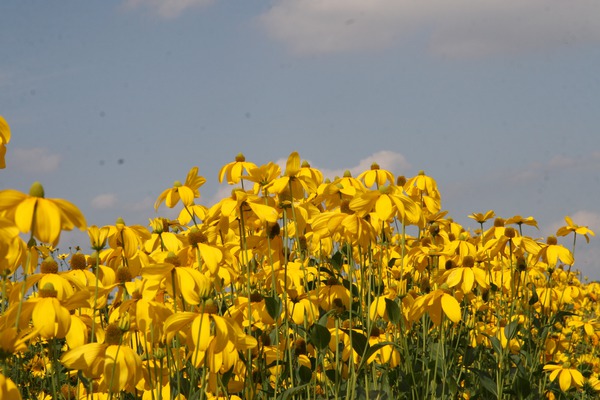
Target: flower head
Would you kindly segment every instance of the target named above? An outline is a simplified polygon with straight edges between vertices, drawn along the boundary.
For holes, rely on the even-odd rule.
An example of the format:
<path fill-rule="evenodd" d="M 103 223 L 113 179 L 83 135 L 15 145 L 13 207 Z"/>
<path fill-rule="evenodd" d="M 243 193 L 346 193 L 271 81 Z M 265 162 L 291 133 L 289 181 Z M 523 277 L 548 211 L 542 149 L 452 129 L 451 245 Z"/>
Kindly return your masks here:
<path fill-rule="evenodd" d="M 59 241 L 61 230 L 71 230 L 75 227 L 86 230 L 86 222 L 82 213 L 74 204 L 62 199 L 46 199 L 43 187 L 40 182 L 33 182 L 29 194 L 10 189 L 0 191 L 0 215 L 12 220 L 22 233 L 32 232 L 32 236 L 45 243 L 49 243 L 55 246 Z"/>
<path fill-rule="evenodd" d="M 166 189 L 160 194 L 155 203 L 154 208 L 157 210 L 161 203 L 164 201 L 167 207 L 172 208 L 181 200 L 185 206 L 190 206 L 194 203 L 194 199 L 200 197 L 199 187 L 203 185 L 207 180 L 203 177 L 198 175 L 198 167 L 193 167 L 189 171 L 184 184 L 179 181 L 175 181 L 172 188 Z"/>

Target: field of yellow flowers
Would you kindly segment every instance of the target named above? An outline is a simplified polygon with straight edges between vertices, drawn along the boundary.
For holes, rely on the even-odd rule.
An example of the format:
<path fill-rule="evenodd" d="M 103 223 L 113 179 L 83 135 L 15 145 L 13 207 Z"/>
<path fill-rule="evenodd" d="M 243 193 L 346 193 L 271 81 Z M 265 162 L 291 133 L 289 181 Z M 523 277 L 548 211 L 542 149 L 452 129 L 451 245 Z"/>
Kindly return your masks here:
<path fill-rule="evenodd" d="M 154 209 L 178 208 L 178 219 L 151 217 L 148 226 L 128 225 L 119 217 L 113 226 L 88 226 L 80 210 L 67 200 L 46 198 L 41 183 L 33 183 L 28 194 L 9 189 L 0 191 L 0 362 L 0 399 L 583 399 L 597 398 L 600 392 L 599 305 L 600 283 L 581 282 L 573 264 L 577 238 L 589 239 L 595 232 L 567 218 L 554 237 L 534 238 L 538 222 L 532 217 L 499 218 L 493 211 L 470 214 L 474 227 L 464 228 L 443 212 L 436 180 L 424 173 L 405 179 L 375 165 L 354 178 L 349 172 L 330 181 L 293 152 L 283 172 L 275 163 L 257 166 L 240 155 L 221 169 L 218 179 L 232 185 L 231 195 L 208 207 L 201 204 L 199 188 L 206 182 L 195 167 L 158 196 Z M 88 231 L 90 241 L 67 254 L 60 251 L 60 232 L 76 228 Z M 0 117 L 0 168 L 11 136 L 6 121 Z"/>

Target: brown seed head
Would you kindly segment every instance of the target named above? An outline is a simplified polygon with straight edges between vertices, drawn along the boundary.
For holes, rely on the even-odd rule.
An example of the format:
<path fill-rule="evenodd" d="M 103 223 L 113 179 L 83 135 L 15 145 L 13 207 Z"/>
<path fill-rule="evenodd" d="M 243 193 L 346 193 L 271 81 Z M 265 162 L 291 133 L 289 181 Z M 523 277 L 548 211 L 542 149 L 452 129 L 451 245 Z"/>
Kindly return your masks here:
<path fill-rule="evenodd" d="M 494 227 L 503 227 L 505 224 L 505 220 L 502 218 L 496 218 L 494 221 Z"/>
<path fill-rule="evenodd" d="M 208 239 L 206 235 L 198 230 L 197 228 L 192 228 L 189 233 L 188 236 L 188 240 L 189 244 L 193 247 L 197 247 L 198 243 L 204 243 L 204 244 L 208 242 Z"/>
<path fill-rule="evenodd" d="M 294 352 L 296 356 L 302 355 L 306 355 L 307 353 L 307 345 L 305 340 L 301 338 L 300 338 L 295 341 L 294 346 Z"/>
<path fill-rule="evenodd" d="M 246 159 L 245 158 L 244 154 L 240 152 L 236 155 L 235 160 L 237 162 L 245 162 Z"/>
<path fill-rule="evenodd" d="M 105 343 L 109 345 L 118 345 L 120 344 L 123 333 L 123 332 L 119 326 L 115 323 L 112 323 L 107 326 L 105 333 Z"/>
<path fill-rule="evenodd" d="M 463 258 L 463 267 L 468 268 L 473 268 L 475 264 L 475 261 L 473 257 L 469 255 L 468 255 Z"/>
<path fill-rule="evenodd" d="M 341 203 L 340 208 L 342 213 L 350 214 L 354 214 L 354 211 L 350 209 L 349 205 L 350 201 L 347 199 L 343 199 Z"/>
<path fill-rule="evenodd" d="M 122 283 L 129 282 L 132 280 L 132 276 L 131 272 L 128 267 L 122 266 L 120 267 L 119 267 L 116 274 L 117 280 L 118 282 Z"/>
<path fill-rule="evenodd" d="M 87 265 L 86 258 L 84 254 L 78 252 L 73 255 L 70 260 L 70 265 L 72 270 L 79 270 L 86 269 Z"/>
<path fill-rule="evenodd" d="M 557 238 L 554 236 L 548 236 L 546 244 L 547 243 L 549 245 L 557 245 Z"/>
<path fill-rule="evenodd" d="M 511 239 L 515 237 L 516 236 L 516 232 L 514 228 L 512 227 L 507 227 L 506 229 L 505 227 L 504 235 L 509 238 Z"/>
<path fill-rule="evenodd" d="M 50 256 L 49 256 L 43 260 L 41 264 L 40 269 L 41 273 L 44 274 L 56 274 L 58 271 L 58 263 Z"/>
<path fill-rule="evenodd" d="M 271 239 L 272 239 L 280 234 L 280 229 L 281 231 L 280 225 L 276 222 L 273 224 L 268 224 L 267 229 L 267 234 L 270 240 Z"/>

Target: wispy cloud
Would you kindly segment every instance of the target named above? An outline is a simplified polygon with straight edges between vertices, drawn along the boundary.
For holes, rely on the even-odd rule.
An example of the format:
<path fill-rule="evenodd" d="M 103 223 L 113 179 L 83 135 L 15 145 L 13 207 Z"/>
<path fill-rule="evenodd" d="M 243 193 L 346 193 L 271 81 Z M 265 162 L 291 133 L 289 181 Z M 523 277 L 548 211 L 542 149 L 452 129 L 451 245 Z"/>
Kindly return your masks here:
<path fill-rule="evenodd" d="M 15 148 L 9 150 L 7 153 L 7 165 L 10 165 L 11 169 L 18 170 L 29 173 L 45 173 L 52 172 L 58 169 L 61 161 L 61 155 L 53 153 L 48 148 L 30 148 L 26 149 L 22 148 Z"/>
<path fill-rule="evenodd" d="M 170 19 L 175 18 L 179 16 L 188 9 L 201 7 L 211 5 L 215 0 L 125 0 L 122 6 L 126 9 L 135 9 L 144 8 L 153 14 L 163 18 Z"/>
<path fill-rule="evenodd" d="M 483 1 L 475 0 L 457 0 L 450 2 L 434 2 L 403 0 L 275 0 L 274 5 L 259 18 L 269 34 L 275 39 L 285 44 L 292 53 L 299 55 L 359 51 L 388 48 L 406 39 L 426 37 L 429 50 L 434 54 L 452 57 L 478 57 L 497 54 L 519 53 L 600 41 L 600 27 L 596 17 L 600 12 L 600 3 L 593 0 L 583 0 L 575 2 L 549 2 L 545 0 L 512 1 L 496 0 Z"/>
<path fill-rule="evenodd" d="M 337 176 L 342 176 L 346 170 L 350 171 L 354 177 L 367 170 L 369 170 L 373 163 L 377 163 L 381 169 L 389 170 L 391 172 L 396 176 L 402 174 L 412 166 L 410 164 L 402 154 L 391 151 L 383 150 L 385 151 L 380 151 L 360 160 L 356 165 L 345 168 L 328 170 L 329 169 L 320 169 L 325 177 L 332 179 Z"/>
<path fill-rule="evenodd" d="M 545 161 L 539 161 L 533 162 L 517 171 L 511 171 L 508 178 L 512 183 L 527 183 L 533 180 L 542 178 L 546 175 L 558 171 L 567 172 L 573 170 L 585 168 L 600 168 L 600 152 L 594 152 L 577 158 L 568 157 L 563 155 L 557 155 Z"/>
<path fill-rule="evenodd" d="M 100 210 L 113 208 L 117 203 L 118 199 L 116 194 L 110 193 L 104 193 L 106 194 L 101 194 L 93 198 L 91 202 L 91 206 L 95 209 Z"/>
<path fill-rule="evenodd" d="M 378 164 L 380 168 L 388 170 L 395 175 L 403 174 L 411 165 L 402 154 L 391 151 L 384 150 L 372 154 L 362 159 L 355 165 L 337 169 L 331 169 L 323 168 L 307 160 L 311 166 L 317 168 L 323 173 L 324 177 L 332 179 L 342 176 L 346 170 L 350 171 L 354 177 L 355 176 L 369 169 L 374 162 Z M 282 158 L 274 162 L 281 167 L 283 173 L 285 170 L 287 158 Z"/>

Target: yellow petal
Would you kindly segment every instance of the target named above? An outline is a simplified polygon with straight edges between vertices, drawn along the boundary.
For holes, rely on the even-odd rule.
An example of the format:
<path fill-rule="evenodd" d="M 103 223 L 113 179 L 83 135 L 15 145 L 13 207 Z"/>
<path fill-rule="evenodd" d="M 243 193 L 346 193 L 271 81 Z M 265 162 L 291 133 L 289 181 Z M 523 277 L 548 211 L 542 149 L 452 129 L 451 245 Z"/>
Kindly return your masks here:
<path fill-rule="evenodd" d="M 197 351 L 206 351 L 210 343 L 211 333 L 211 323 L 210 319 L 209 314 L 202 314 L 193 320 L 191 327 L 191 334 L 195 347 Z"/>
<path fill-rule="evenodd" d="M 164 332 L 167 342 L 171 341 L 176 334 L 181 331 L 199 315 L 192 312 L 179 312 L 172 315 L 165 321 L 164 326 Z"/>
<path fill-rule="evenodd" d="M 393 211 L 392 202 L 389 196 L 385 195 L 381 195 L 376 202 L 375 207 L 376 212 L 382 220 L 386 221 L 390 219 Z"/>
<path fill-rule="evenodd" d="M 61 211 L 62 221 L 62 229 L 70 230 L 76 227 L 82 230 L 86 230 L 86 222 L 85 218 L 79 209 L 72 203 L 66 200 L 62 199 L 54 199 L 51 201 L 58 206 Z"/>
<path fill-rule="evenodd" d="M 70 369 L 88 371 L 94 370 L 93 366 L 99 362 L 103 358 L 107 345 L 98 343 L 90 343 L 72 349 L 63 354 L 60 359 L 61 363 L 65 366 Z"/>
<path fill-rule="evenodd" d="M 222 252 L 218 248 L 204 244 L 205 243 L 198 243 L 198 245 L 202 259 L 206 264 L 209 270 L 213 275 L 218 272 L 218 268 L 223 256 Z"/>
<path fill-rule="evenodd" d="M 441 298 L 441 304 L 444 312 L 450 320 L 456 323 L 461 320 L 461 311 L 460 306 L 458 302 L 455 298 L 448 294 L 444 293 Z"/>
<path fill-rule="evenodd" d="M 41 198 L 37 198 L 34 220 L 34 235 L 41 241 L 47 243 L 56 244 L 60 235 L 61 229 L 61 213 L 59 208 L 52 201 Z M 20 213 L 18 209 L 16 213 Z"/>
<path fill-rule="evenodd" d="M 572 379 L 569 370 L 562 369 L 560 372 L 559 377 L 559 384 L 562 391 L 566 392 L 571 387 L 571 383 Z"/>
<path fill-rule="evenodd" d="M 193 205 L 194 201 L 194 194 L 193 190 L 186 186 L 182 186 L 178 188 L 178 193 L 182 201 L 185 206 L 189 206 Z"/>
<path fill-rule="evenodd" d="M 292 152 L 289 156 L 286 164 L 286 168 L 284 174 L 285 175 L 289 177 L 290 176 L 295 176 L 299 171 L 301 167 L 300 158 L 299 154 L 296 152 Z"/>
<path fill-rule="evenodd" d="M 277 210 L 272 207 L 267 205 L 250 202 L 248 204 L 252 210 L 259 218 L 262 222 L 267 221 L 271 223 L 275 223 L 278 219 L 278 214 Z"/>

